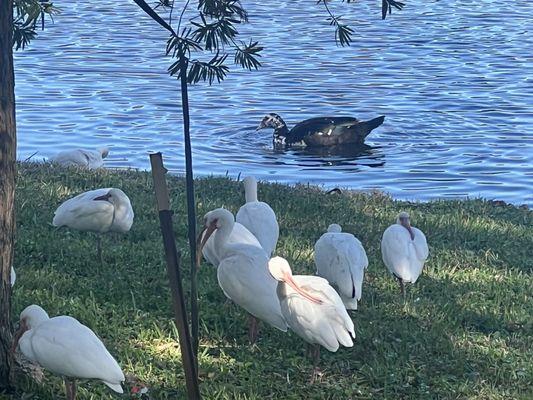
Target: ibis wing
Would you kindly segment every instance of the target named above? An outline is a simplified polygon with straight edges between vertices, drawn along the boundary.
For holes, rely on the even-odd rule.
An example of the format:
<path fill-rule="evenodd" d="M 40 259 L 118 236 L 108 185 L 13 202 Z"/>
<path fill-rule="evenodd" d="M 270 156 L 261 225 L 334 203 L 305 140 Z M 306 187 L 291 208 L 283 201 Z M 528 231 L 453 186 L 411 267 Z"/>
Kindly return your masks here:
<path fill-rule="evenodd" d="M 120 382 L 124 380 L 124 376 L 116 361 L 107 350 L 104 345 L 94 332 L 73 318 L 66 316 L 53 318 L 39 325 L 32 334 L 31 343 L 31 349 L 34 359 L 43 367 L 59 375 L 91 379 L 91 378 L 104 380 L 110 382 Z"/>

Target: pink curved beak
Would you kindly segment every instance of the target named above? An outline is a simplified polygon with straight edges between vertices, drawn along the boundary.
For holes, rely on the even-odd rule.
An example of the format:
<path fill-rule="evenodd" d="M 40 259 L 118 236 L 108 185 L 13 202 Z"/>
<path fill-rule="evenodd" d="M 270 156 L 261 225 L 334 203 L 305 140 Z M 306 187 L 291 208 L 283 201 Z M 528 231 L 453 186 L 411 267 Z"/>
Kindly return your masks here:
<path fill-rule="evenodd" d="M 412 241 L 413 240 L 414 240 L 415 235 L 411 227 L 409 219 L 405 219 L 403 217 L 400 221 L 402 226 L 408 230 Z"/>
<path fill-rule="evenodd" d="M 196 241 L 197 250 L 196 251 L 196 265 L 198 269 L 201 263 L 202 255 L 202 250 L 209 238 L 217 228 L 216 224 L 217 222 L 215 219 L 209 226 L 205 226 L 199 234 Z"/>
<path fill-rule="evenodd" d="M 13 343 L 11 347 L 11 352 L 13 355 L 16 351 L 18 346 L 19 341 L 22 336 L 29 328 L 24 321 L 21 321 L 19 329 L 15 332 L 13 340 Z"/>
<path fill-rule="evenodd" d="M 303 289 L 295 282 L 290 274 L 285 274 L 283 279 L 285 283 L 286 283 L 298 293 L 303 297 L 312 302 L 316 304 L 322 304 L 323 302 L 322 300 L 313 296 Z"/>

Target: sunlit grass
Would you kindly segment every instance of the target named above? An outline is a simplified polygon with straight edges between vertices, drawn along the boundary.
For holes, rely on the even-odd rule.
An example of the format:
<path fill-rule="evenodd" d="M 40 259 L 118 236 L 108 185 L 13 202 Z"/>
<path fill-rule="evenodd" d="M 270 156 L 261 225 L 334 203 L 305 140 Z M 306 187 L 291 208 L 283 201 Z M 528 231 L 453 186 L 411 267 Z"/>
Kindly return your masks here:
<path fill-rule="evenodd" d="M 346 231 L 355 233 L 366 248 L 370 263 L 359 310 L 352 313 L 357 335 L 354 347 L 333 354 L 323 350 L 321 364 L 325 373 L 320 382 L 310 385 L 311 362 L 305 357 L 305 344 L 298 336 L 263 326 L 257 348 L 249 345 L 246 338 L 246 314 L 226 300 L 217 283 L 215 270 L 205 263 L 199 273 L 201 320 L 200 370 L 202 395 L 207 399 L 533 399 L 533 310 L 532 293 L 533 239 L 532 212 L 510 206 L 498 206 L 481 200 L 420 203 L 397 202 L 381 194 L 326 194 L 310 186 L 259 185 L 259 196 L 276 210 L 281 229 L 277 253 L 289 259 L 296 273 L 313 273 L 313 245 L 329 224 L 338 221 Z M 173 324 L 158 220 L 149 172 L 85 172 L 39 164 L 23 164 L 19 166 L 17 198 L 18 231 L 15 264 L 18 278 L 13 299 L 15 317 L 27 304 L 38 303 L 52 315 L 70 314 L 97 332 L 128 375 L 133 375 L 150 387 L 151 399 L 185 399 L 185 388 L 176 330 Z M 64 200 L 85 190 L 111 186 L 121 188 L 130 196 L 136 216 L 131 232 L 125 235 L 108 235 L 103 242 L 105 266 L 101 267 L 96 256 L 95 235 L 51 227 L 54 209 Z M 381 234 L 401 210 L 410 211 L 413 224 L 426 232 L 431 252 L 426 269 L 416 285 L 408 288 L 406 302 L 401 299 L 398 286 L 383 267 L 379 247 Z M 235 213 L 244 200 L 240 183 L 224 178 L 199 179 L 196 184 L 199 215 L 222 205 Z M 183 276 L 186 288 L 189 264 L 186 243 L 186 208 L 184 180 L 170 177 L 175 229 L 182 255 Z M 27 380 L 19 382 L 20 393 L 11 399 L 55 399 L 63 393 L 62 380 L 49 374 L 43 387 Z M 102 383 L 85 382 L 80 386 L 79 399 L 107 399 L 116 398 Z"/>

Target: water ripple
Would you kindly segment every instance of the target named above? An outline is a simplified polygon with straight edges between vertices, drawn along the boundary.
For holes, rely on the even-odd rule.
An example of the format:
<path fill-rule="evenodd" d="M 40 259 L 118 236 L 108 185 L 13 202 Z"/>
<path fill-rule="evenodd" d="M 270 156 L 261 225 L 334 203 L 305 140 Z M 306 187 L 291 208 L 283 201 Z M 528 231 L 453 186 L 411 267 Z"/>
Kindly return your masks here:
<path fill-rule="evenodd" d="M 444 197 L 480 196 L 532 204 L 533 146 L 531 123 L 533 119 L 531 81 L 533 47 L 531 37 L 530 3 L 507 0 L 422 2 L 408 6 L 385 21 L 380 21 L 380 10 L 374 2 L 332 3 L 357 29 L 352 48 L 336 48 L 332 42 L 333 34 L 322 9 L 304 0 L 271 2 L 246 1 L 251 23 L 240 30 L 265 45 L 262 69 L 253 73 L 236 69 L 221 86 L 196 85 L 190 89 L 194 160 L 197 175 L 252 173 L 263 179 L 285 182 L 304 182 L 361 189 L 381 189 L 401 198 L 423 200 Z M 163 151 L 170 170 L 183 173 L 183 159 L 178 82 L 165 74 L 170 61 L 164 57 L 165 33 L 130 2 L 121 2 L 107 8 L 84 2 L 62 4 L 63 12 L 27 50 L 16 54 L 19 159 L 24 159 L 38 150 L 41 158 L 67 148 L 109 146 L 112 151 L 107 166 L 148 168 L 148 151 Z M 272 150 L 270 136 L 253 130 L 266 112 L 278 112 L 291 124 L 318 115 L 353 115 L 364 119 L 386 114 L 385 124 L 373 132 L 364 148 Z"/>

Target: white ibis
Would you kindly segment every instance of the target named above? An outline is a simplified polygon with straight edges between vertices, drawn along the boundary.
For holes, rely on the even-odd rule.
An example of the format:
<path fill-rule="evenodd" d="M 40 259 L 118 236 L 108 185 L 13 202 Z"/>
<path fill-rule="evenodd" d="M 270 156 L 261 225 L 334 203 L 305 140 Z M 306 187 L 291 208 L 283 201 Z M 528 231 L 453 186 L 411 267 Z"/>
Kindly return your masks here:
<path fill-rule="evenodd" d="M 53 225 L 59 227 L 65 226 L 76 230 L 98 232 L 96 233 L 117 232 L 125 233 L 129 231 L 133 222 L 134 215 L 131 203 L 128 197 L 122 190 L 114 188 L 105 188 L 85 192 L 62 203 L 55 212 L 53 220 Z M 98 254 L 102 262 L 101 243 L 101 237 L 98 235 Z"/>
<path fill-rule="evenodd" d="M 314 364 L 313 381 L 316 374 L 321 345 L 331 352 L 336 352 L 341 344 L 346 347 L 352 347 L 355 336 L 354 325 L 338 293 L 331 287 L 326 279 L 315 276 L 292 275 L 291 267 L 286 260 L 280 257 L 273 257 L 269 263 L 269 271 L 278 282 L 277 293 L 283 315 L 289 327 L 307 342 L 314 347 Z"/>
<path fill-rule="evenodd" d="M 228 239 L 228 244 L 244 243 L 260 247 L 261 245 L 255 236 L 246 228 L 242 224 L 235 222 Z M 215 247 L 215 241 L 219 231 L 215 231 L 206 241 L 201 253 L 209 263 L 217 268 L 220 262 L 220 258 Z M 205 236 L 205 232 L 199 239 L 201 240 Z"/>
<path fill-rule="evenodd" d="M 67 166 L 76 166 L 88 169 L 97 169 L 103 166 L 103 159 L 107 157 L 109 153 L 109 148 L 100 148 L 96 150 L 76 149 L 62 151 L 50 158 L 51 162 Z"/>
<path fill-rule="evenodd" d="M 258 201 L 257 190 L 257 182 L 254 177 L 249 176 L 244 179 L 245 197 L 246 203 L 241 207 L 236 215 L 236 221 L 246 227 L 257 239 L 266 252 L 270 258 L 275 250 L 279 235 L 279 226 L 274 212 L 270 206 L 264 202 Z"/>
<path fill-rule="evenodd" d="M 429 251 L 426 238 L 422 231 L 410 225 L 409 213 L 401 212 L 398 216 L 396 224 L 389 226 L 383 234 L 381 245 L 381 249 L 383 261 L 387 268 L 399 281 L 401 292 L 405 296 L 404 282 L 415 283 L 421 273 L 425 262 L 429 255 Z"/>
<path fill-rule="evenodd" d="M 214 247 L 220 258 L 217 274 L 219 284 L 226 296 L 238 305 L 245 309 L 251 316 L 249 330 L 249 339 L 254 344 L 257 337 L 257 318 L 262 320 L 282 331 L 287 331 L 287 325 L 282 315 L 279 301 L 276 295 L 277 282 L 273 279 L 268 270 L 268 257 L 262 246 L 241 242 L 229 243 L 229 239 L 235 223 L 233 214 L 226 209 L 220 208 L 209 212 L 205 216 L 205 226 L 199 237 L 205 233 L 199 245 L 198 256 L 212 233 L 218 231 L 214 241 Z"/>
<path fill-rule="evenodd" d="M 53 373 L 64 377 L 67 400 L 74 400 L 76 396 L 76 386 L 75 379 L 96 379 L 100 380 L 114 391 L 123 394 L 121 384 L 125 379 L 123 372 L 116 361 L 93 331 L 70 316 L 58 316 L 51 318 L 39 305 L 31 305 L 22 311 L 20 318 L 20 327 L 15 335 L 12 349 L 13 353 L 18 347 L 25 357 L 37 363 L 43 368 Z"/>
<path fill-rule="evenodd" d="M 315 244 L 314 258 L 317 269 L 317 275 L 326 279 L 330 284 L 336 288 L 346 308 L 350 310 L 356 310 L 358 301 L 360 301 L 362 293 L 362 286 L 364 275 L 364 271 L 368 266 L 368 259 L 365 251 L 360 241 L 352 234 L 342 232 L 341 226 L 337 224 L 332 224 L 328 227 L 328 231 L 319 238 Z"/>

